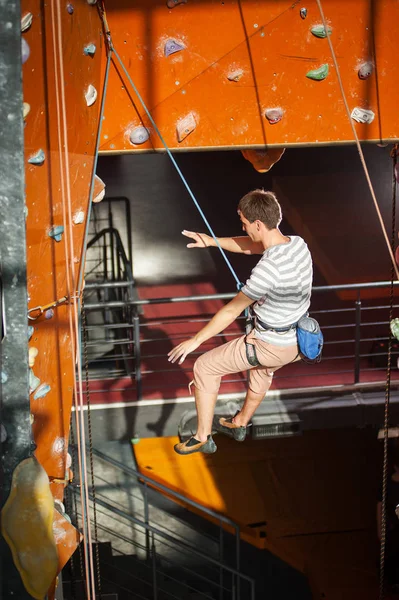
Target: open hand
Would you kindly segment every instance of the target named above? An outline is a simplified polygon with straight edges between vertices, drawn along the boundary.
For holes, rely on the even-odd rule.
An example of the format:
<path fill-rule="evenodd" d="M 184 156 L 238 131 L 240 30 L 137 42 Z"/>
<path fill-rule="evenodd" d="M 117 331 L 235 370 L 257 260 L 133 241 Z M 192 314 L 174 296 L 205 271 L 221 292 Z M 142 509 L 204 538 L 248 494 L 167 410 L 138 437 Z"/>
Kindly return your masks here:
<path fill-rule="evenodd" d="M 179 359 L 178 364 L 182 364 L 188 354 L 192 352 L 198 348 L 200 344 L 195 338 L 191 338 L 181 343 L 170 351 L 167 356 L 169 356 L 168 361 L 174 363 Z"/>
<path fill-rule="evenodd" d="M 183 230 L 182 233 L 185 236 L 191 238 L 195 242 L 187 244 L 187 248 L 203 248 L 211 246 L 212 237 L 206 234 L 194 232 Z"/>

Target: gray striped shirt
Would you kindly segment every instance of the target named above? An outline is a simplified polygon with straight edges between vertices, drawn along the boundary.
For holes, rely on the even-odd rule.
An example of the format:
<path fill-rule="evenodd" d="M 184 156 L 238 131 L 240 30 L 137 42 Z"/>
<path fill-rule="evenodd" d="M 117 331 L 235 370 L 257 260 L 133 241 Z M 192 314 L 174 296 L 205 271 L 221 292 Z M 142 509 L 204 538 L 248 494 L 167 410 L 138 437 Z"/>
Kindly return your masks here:
<path fill-rule="evenodd" d="M 267 249 L 253 270 L 250 277 L 241 291 L 247 296 L 256 301 L 252 308 L 259 319 L 272 327 L 284 328 L 298 321 L 307 311 L 310 305 L 310 301 L 313 273 L 311 254 L 304 240 L 298 236 L 291 236 L 288 243 L 280 244 Z M 271 344 L 282 346 L 288 346 L 296 343 L 296 333 L 295 329 L 285 332 L 276 332 L 264 330 L 258 323 L 256 329 L 256 337 Z"/>

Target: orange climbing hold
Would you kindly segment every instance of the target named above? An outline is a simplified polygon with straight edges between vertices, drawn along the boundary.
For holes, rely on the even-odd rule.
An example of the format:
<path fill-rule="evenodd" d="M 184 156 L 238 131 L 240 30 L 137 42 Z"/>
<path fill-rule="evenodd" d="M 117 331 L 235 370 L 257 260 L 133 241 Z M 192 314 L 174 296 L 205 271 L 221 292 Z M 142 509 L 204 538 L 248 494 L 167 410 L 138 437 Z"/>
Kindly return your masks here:
<path fill-rule="evenodd" d="M 246 150 L 241 150 L 243 155 L 254 167 L 257 171 L 263 173 L 269 171 L 275 163 L 279 161 L 285 151 L 285 148 L 274 148 L 267 150 L 254 150 L 250 149 Z"/>

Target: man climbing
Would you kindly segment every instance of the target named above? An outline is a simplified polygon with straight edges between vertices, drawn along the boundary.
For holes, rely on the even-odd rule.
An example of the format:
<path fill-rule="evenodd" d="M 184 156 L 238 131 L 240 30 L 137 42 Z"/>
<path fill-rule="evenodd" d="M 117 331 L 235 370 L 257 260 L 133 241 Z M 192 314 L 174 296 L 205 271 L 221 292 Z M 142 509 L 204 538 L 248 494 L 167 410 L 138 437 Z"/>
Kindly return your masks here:
<path fill-rule="evenodd" d="M 196 452 L 213 453 L 217 448 L 211 433 L 218 430 L 241 442 L 245 439 L 247 426 L 271 385 L 273 374 L 279 368 L 299 358 L 296 334 L 296 323 L 309 309 L 313 274 L 311 254 L 304 240 L 297 236 L 285 236 L 278 230 L 282 217 L 281 209 L 276 197 L 271 191 L 255 190 L 245 195 L 239 202 L 238 213 L 246 236 L 218 239 L 220 246 L 227 251 L 251 255 L 258 254 L 262 255 L 243 288 L 231 301 L 218 311 L 208 324 L 193 337 L 181 343 L 168 353 L 169 361 L 182 363 L 188 354 L 196 350 L 202 343 L 226 329 L 245 309 L 252 305 L 255 318 L 255 327 L 251 332 L 201 355 L 194 364 L 194 375 L 195 399 L 198 418 L 197 432 L 190 439 L 175 446 L 175 452 L 184 455 Z M 249 374 L 248 389 L 242 409 L 232 418 L 214 418 L 214 411 L 222 376 L 248 370 Z M 183 231 L 183 235 L 193 239 L 188 248 L 202 248 L 218 246 L 213 238 L 205 234 Z"/>

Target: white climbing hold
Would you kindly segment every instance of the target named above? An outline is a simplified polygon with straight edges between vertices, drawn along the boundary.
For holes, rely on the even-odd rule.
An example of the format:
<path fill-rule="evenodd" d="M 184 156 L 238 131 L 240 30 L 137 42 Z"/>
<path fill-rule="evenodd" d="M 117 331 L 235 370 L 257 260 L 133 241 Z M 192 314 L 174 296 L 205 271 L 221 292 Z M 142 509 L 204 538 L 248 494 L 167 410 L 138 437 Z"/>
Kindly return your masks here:
<path fill-rule="evenodd" d="M 91 84 L 90 84 L 87 89 L 86 93 L 85 94 L 86 103 L 88 107 L 92 106 L 95 102 L 97 98 L 97 91 L 95 87 Z"/>
<path fill-rule="evenodd" d="M 138 126 L 131 131 L 129 138 L 131 143 L 135 145 L 139 145 L 145 142 L 150 138 L 148 129 L 142 126 Z"/>
<path fill-rule="evenodd" d="M 66 462 L 66 469 L 67 469 L 71 468 L 72 464 L 72 458 L 70 454 L 71 453 L 67 453 Z"/>
<path fill-rule="evenodd" d="M 38 353 L 38 349 L 34 347 L 30 347 L 28 352 L 29 360 L 29 367 L 31 368 L 34 366 L 36 357 L 37 357 Z"/>
<path fill-rule="evenodd" d="M 176 128 L 177 134 L 177 138 L 179 143 L 181 142 L 189 135 L 194 131 L 197 125 L 194 114 L 191 112 L 185 117 L 180 120 L 177 124 Z"/>
<path fill-rule="evenodd" d="M 367 79 L 372 75 L 374 67 L 373 63 L 370 61 L 368 61 L 361 64 L 358 69 L 358 75 L 361 80 L 363 80 Z"/>
<path fill-rule="evenodd" d="M 87 3 L 90 5 L 95 5 L 97 2 L 97 0 L 87 0 Z"/>
<path fill-rule="evenodd" d="M 62 514 L 66 513 L 65 512 L 65 505 L 58 499 L 54 499 L 54 507 Z"/>
<path fill-rule="evenodd" d="M 21 22 L 21 32 L 23 32 L 27 31 L 30 27 L 32 23 L 33 19 L 33 17 L 32 13 L 28 12 L 22 17 Z"/>
<path fill-rule="evenodd" d="M 21 38 L 21 52 L 22 64 L 24 64 L 28 59 L 30 55 L 30 48 L 28 43 L 27 42 L 24 38 Z"/>
<path fill-rule="evenodd" d="M 95 175 L 94 183 L 93 198 L 92 202 L 94 203 L 98 203 L 104 198 L 105 194 L 105 184 L 98 175 Z"/>
<path fill-rule="evenodd" d="M 276 107 L 274 108 L 270 108 L 265 111 L 265 116 L 269 122 L 271 124 L 275 124 L 279 122 L 282 118 L 284 114 L 284 110 L 280 107 Z"/>
<path fill-rule="evenodd" d="M 80 224 L 84 222 L 84 219 L 85 215 L 84 211 L 79 211 L 74 215 L 73 220 L 74 224 Z"/>
<path fill-rule="evenodd" d="M 23 105 L 23 118 L 25 119 L 29 113 L 31 108 L 29 103 L 24 102 Z"/>
<path fill-rule="evenodd" d="M 364 109 L 359 107 L 355 107 L 352 112 L 351 115 L 352 119 L 358 122 L 358 123 L 369 124 L 374 120 L 375 114 L 372 110 Z"/>
<path fill-rule="evenodd" d="M 227 74 L 227 78 L 228 80 L 238 82 L 242 77 L 244 73 L 243 69 L 235 69 Z"/>

